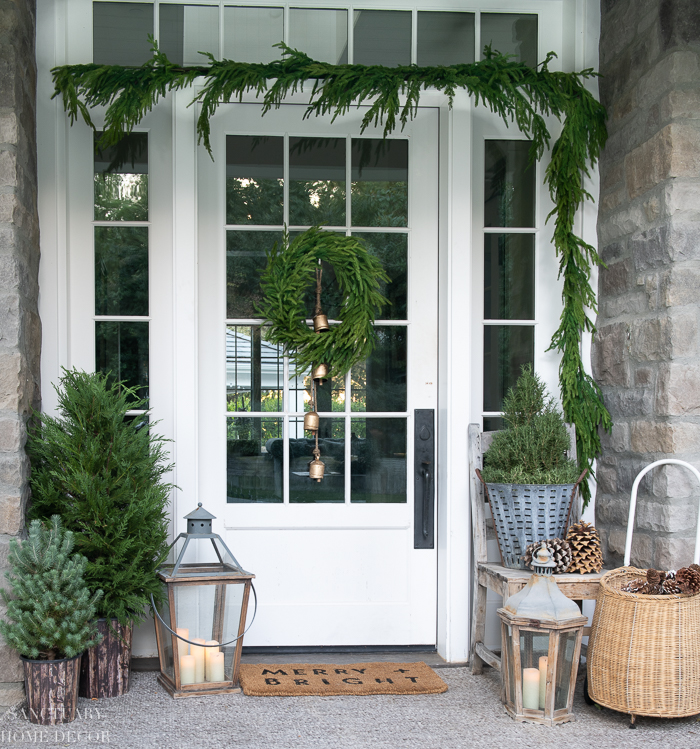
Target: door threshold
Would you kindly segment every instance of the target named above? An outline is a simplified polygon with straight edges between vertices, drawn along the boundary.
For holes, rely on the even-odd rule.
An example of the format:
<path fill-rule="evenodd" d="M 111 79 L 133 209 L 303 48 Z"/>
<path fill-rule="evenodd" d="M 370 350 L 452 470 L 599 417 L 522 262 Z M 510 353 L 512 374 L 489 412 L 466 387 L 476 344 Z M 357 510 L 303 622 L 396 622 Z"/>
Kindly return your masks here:
<path fill-rule="evenodd" d="M 340 665 L 359 662 L 387 662 L 408 663 L 422 661 L 433 668 L 463 667 L 466 663 L 448 663 L 438 654 L 434 645 L 409 645 L 405 646 L 317 646 L 243 647 L 241 663 L 302 663 L 313 664 L 332 663 Z"/>

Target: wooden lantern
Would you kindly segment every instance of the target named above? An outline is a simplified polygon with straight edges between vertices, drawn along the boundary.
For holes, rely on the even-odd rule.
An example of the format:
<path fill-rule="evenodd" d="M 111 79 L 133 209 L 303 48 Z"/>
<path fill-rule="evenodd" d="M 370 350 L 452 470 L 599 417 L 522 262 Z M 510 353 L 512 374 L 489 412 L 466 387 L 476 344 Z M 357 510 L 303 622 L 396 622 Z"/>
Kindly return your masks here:
<path fill-rule="evenodd" d="M 572 709 L 583 629 L 587 621 L 576 604 L 561 593 L 551 573 L 554 563 L 544 543 L 533 560 L 534 572 L 526 587 L 509 598 L 504 607 L 498 610 L 502 625 L 502 666 L 504 687 L 503 694 L 506 711 L 517 721 L 551 725 L 575 720 Z"/>
<path fill-rule="evenodd" d="M 240 660 L 247 615 L 248 602 L 254 576 L 242 569 L 221 538 L 212 532 L 213 516 L 199 504 L 198 508 L 187 516 L 187 533 L 180 534 L 171 547 L 184 538 L 184 543 L 174 564 L 163 565 L 157 573 L 165 588 L 164 603 L 154 608 L 160 669 L 158 680 L 173 698 L 240 692 L 239 682 Z M 216 561 L 198 561 L 204 558 L 203 547 L 213 547 Z"/>

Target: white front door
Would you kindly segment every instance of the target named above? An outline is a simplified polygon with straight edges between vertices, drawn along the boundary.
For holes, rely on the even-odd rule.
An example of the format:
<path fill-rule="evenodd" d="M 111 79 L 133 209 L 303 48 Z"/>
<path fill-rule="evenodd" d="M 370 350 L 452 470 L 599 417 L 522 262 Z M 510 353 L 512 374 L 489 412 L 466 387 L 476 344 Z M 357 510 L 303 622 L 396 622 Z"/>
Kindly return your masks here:
<path fill-rule="evenodd" d="M 360 132 L 361 114 L 356 111 L 333 122 L 320 118 L 303 119 L 305 106 L 290 104 L 262 116 L 258 104 L 223 105 L 212 122 L 213 161 L 201 148 L 198 163 L 198 480 L 200 499 L 217 517 L 220 531 L 243 567 L 255 574 L 260 604 L 257 619 L 245 640 L 248 646 L 338 646 L 436 644 L 437 548 L 414 548 L 414 410 L 437 407 L 438 109 L 422 109 L 414 121 L 385 141 L 380 130 Z M 266 340 L 255 310 L 266 249 L 281 241 L 285 225 L 292 236 L 315 224 L 364 239 L 369 250 L 380 258 L 392 281 L 383 291 L 390 301 L 376 323 L 378 346 L 369 361 L 319 388 L 320 447 L 327 474 L 319 485 L 309 479 L 307 466 L 313 445 L 301 422 L 309 404 L 309 376 L 294 377 L 294 363 Z M 323 306 L 330 319 L 336 318 L 339 300 L 331 266 L 324 267 Z M 428 479 L 418 493 L 432 491 Z M 313 304 L 309 287 L 309 318 Z"/>

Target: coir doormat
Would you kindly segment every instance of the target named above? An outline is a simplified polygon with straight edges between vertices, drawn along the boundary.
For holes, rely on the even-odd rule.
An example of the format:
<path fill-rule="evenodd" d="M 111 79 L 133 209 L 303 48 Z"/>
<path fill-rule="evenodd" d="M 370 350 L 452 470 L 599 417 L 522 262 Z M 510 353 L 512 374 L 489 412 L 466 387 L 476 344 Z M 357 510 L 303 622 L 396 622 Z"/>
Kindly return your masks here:
<path fill-rule="evenodd" d="M 429 694 L 445 692 L 449 687 L 425 662 L 407 663 L 373 662 L 336 665 L 330 664 L 241 664 L 240 683 L 245 695 L 253 696 L 366 695 L 389 694 Z"/>

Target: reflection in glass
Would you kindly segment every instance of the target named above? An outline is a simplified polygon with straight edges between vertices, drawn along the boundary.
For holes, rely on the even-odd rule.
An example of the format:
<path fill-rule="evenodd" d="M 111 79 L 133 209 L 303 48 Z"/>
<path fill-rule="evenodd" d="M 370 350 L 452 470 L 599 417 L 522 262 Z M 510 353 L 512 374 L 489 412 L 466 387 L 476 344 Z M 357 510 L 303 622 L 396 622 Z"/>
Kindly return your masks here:
<path fill-rule="evenodd" d="M 506 55 L 514 55 L 515 60 L 526 64 L 532 67 L 536 67 L 538 60 L 538 16 L 534 14 L 493 13 L 481 13 L 481 50 L 488 44 L 494 50 Z"/>
<path fill-rule="evenodd" d="M 520 684 L 524 686 L 525 682 L 523 673 L 524 669 L 537 669 L 539 672 L 540 658 L 549 656 L 549 633 L 540 634 L 527 630 L 520 629 Z M 544 705 L 539 703 L 535 704 L 536 697 L 532 694 L 533 704 L 522 706 L 534 709 L 543 709 Z"/>
<path fill-rule="evenodd" d="M 310 138 L 290 137 L 289 142 L 289 220 L 292 225 L 310 226 L 317 225 L 345 225 L 345 138 Z"/>
<path fill-rule="evenodd" d="M 115 315 L 148 316 L 148 227 L 118 226 L 96 226 L 95 231 L 94 260 L 95 264 L 95 315 Z"/>
<path fill-rule="evenodd" d="M 559 635 L 559 645 L 557 661 L 557 672 L 555 675 L 555 691 L 554 710 L 561 710 L 567 708 L 570 685 L 570 679 L 573 666 L 574 655 L 577 636 L 577 632 L 561 632 Z"/>
<path fill-rule="evenodd" d="M 208 6 L 164 3 L 159 4 L 159 49 L 166 54 L 170 61 L 178 65 L 204 65 L 208 60 L 199 52 L 208 52 L 219 60 L 219 6 Z"/>
<path fill-rule="evenodd" d="M 283 224 L 283 161 L 284 139 L 279 137 L 227 135 L 226 146 L 226 224 L 242 224 L 279 225 Z"/>
<path fill-rule="evenodd" d="M 117 145 L 99 148 L 98 143 L 102 133 L 97 131 L 94 135 L 95 146 L 94 167 L 94 197 L 95 203 L 94 216 L 95 220 L 117 221 L 148 221 L 148 133 L 132 133 L 123 137 Z"/>
<path fill-rule="evenodd" d="M 298 8 L 291 8 L 289 12 L 290 27 L 289 32 L 289 46 L 302 51 L 315 60 L 336 64 L 344 64 L 348 63 L 347 46 L 347 10 Z"/>
<path fill-rule="evenodd" d="M 255 231 L 226 231 L 226 289 L 227 319 L 257 318 L 256 305 L 261 301 L 260 276 L 266 265 L 266 252 L 276 244 L 280 245 L 283 238 L 282 232 Z"/>
<path fill-rule="evenodd" d="M 314 459 L 313 452 L 316 439 L 303 432 L 303 419 L 290 419 L 289 462 L 290 468 L 289 479 L 290 503 L 315 503 L 319 502 L 336 503 L 344 503 L 344 474 L 345 456 L 344 419 L 321 418 L 318 436 L 318 443 L 322 461 L 325 465 L 324 477 L 320 483 L 309 478 L 309 462 Z"/>
<path fill-rule="evenodd" d="M 265 340 L 262 325 L 228 325 L 226 331 L 226 357 L 227 411 L 277 412 L 282 410 L 283 388 L 283 358 L 281 348 Z"/>
<path fill-rule="evenodd" d="M 152 57 L 151 44 L 147 37 L 154 34 L 153 18 L 154 14 L 153 3 L 115 2 L 92 2 L 93 22 L 93 62 L 97 64 L 132 66 L 140 66 Z"/>
<path fill-rule="evenodd" d="M 354 14 L 354 64 L 393 66 L 411 64 L 411 11 L 371 10 L 356 10 Z"/>
<path fill-rule="evenodd" d="M 321 384 L 316 383 L 316 396 L 317 400 L 316 409 L 318 413 L 343 412 L 345 407 L 345 377 L 332 376 Z M 297 377 L 293 375 L 295 368 L 294 358 L 290 358 L 290 374 L 289 393 L 291 401 L 289 411 L 296 412 L 308 412 L 312 410 L 312 396 L 310 370 Z"/>
<path fill-rule="evenodd" d="M 474 62 L 475 36 L 475 17 L 474 13 L 419 11 L 417 23 L 417 65 L 424 66 L 452 65 Z"/>
<path fill-rule="evenodd" d="M 497 431 L 505 428 L 505 424 L 504 420 L 500 417 L 491 417 L 483 416 L 483 432 L 493 431 Z"/>
<path fill-rule="evenodd" d="M 96 321 L 95 326 L 96 348 L 96 370 L 103 373 L 110 373 L 112 380 L 123 381 L 128 387 L 139 388 L 138 396 L 145 399 L 148 395 L 149 322 Z"/>
<path fill-rule="evenodd" d="M 484 319 L 534 319 L 535 249 L 535 237 L 530 234 L 486 234 L 484 250 Z"/>
<path fill-rule="evenodd" d="M 408 192 L 408 140 L 363 138 L 352 140 L 352 226 L 407 226 Z"/>
<path fill-rule="evenodd" d="M 280 7 L 236 7 L 224 6 L 224 57 L 239 62 L 266 63 L 281 57 L 281 50 L 272 46 L 283 40 L 284 32 L 284 9 Z"/>
<path fill-rule="evenodd" d="M 485 196 L 484 219 L 486 227 L 534 227 L 535 211 L 535 165 L 530 163 L 529 156 L 530 142 L 522 140 L 486 140 L 485 145 Z"/>
<path fill-rule="evenodd" d="M 172 628 L 169 601 L 165 584 L 163 582 L 163 594 L 157 605 L 160 618 L 155 617 L 155 623 L 158 630 L 160 657 L 161 658 L 160 665 L 162 671 L 174 681 L 173 639 L 171 633 L 166 627 Z"/>
<path fill-rule="evenodd" d="M 502 411 L 503 399 L 509 388 L 514 386 L 520 374 L 522 365 L 534 362 L 534 326 L 485 325 L 484 330 L 484 411 Z"/>
<path fill-rule="evenodd" d="M 385 419 L 371 419 L 353 419 L 351 423 L 352 438 L 351 445 L 351 502 L 372 503 L 403 503 L 407 502 L 406 489 L 406 420 L 397 418 Z"/>
<path fill-rule="evenodd" d="M 281 503 L 283 499 L 283 419 L 271 417 L 228 417 L 227 422 L 227 503 Z"/>
<path fill-rule="evenodd" d="M 371 232 L 356 232 L 354 236 L 364 242 L 370 254 L 375 256 L 380 260 L 385 271 L 391 279 L 390 284 L 380 281 L 380 291 L 388 300 L 390 304 L 384 306 L 378 319 L 402 320 L 407 318 L 407 290 L 408 274 L 407 270 L 408 238 L 407 234 Z"/>
<path fill-rule="evenodd" d="M 377 337 L 377 345 L 369 359 L 353 368 L 351 372 L 352 399 L 351 404 L 351 411 L 384 412 L 394 411 L 405 412 L 407 407 L 406 365 L 407 349 L 407 328 L 403 326 L 389 327 L 376 326 L 375 330 Z"/>

